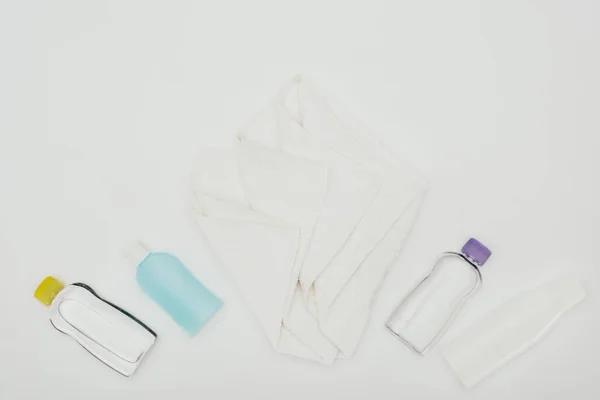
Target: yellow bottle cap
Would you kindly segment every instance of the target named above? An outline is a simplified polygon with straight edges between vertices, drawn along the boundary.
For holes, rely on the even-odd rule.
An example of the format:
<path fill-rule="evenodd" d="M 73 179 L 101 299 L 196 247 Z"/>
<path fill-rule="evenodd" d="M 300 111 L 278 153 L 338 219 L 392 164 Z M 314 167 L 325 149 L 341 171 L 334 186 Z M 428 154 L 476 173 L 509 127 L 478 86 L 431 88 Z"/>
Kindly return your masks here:
<path fill-rule="evenodd" d="M 64 287 L 64 286 L 61 282 L 50 276 L 48 276 L 41 282 L 37 288 L 34 293 L 34 297 L 42 303 L 48 306 L 50 306 L 54 298 Z"/>

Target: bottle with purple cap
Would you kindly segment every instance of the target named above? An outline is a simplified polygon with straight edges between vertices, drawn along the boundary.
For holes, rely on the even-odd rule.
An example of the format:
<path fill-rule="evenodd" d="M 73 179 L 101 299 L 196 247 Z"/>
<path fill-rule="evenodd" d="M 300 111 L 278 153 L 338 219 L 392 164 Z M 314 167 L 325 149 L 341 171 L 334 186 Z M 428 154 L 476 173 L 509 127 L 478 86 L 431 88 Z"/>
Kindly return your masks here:
<path fill-rule="evenodd" d="M 475 239 L 471 237 L 459 252 L 447 252 L 442 254 L 431 271 L 405 298 L 387 321 L 386 326 L 394 335 L 416 352 L 423 355 L 441 339 L 465 301 L 478 289 L 482 282 L 480 269 L 491 256 L 491 251 L 484 245 Z"/>

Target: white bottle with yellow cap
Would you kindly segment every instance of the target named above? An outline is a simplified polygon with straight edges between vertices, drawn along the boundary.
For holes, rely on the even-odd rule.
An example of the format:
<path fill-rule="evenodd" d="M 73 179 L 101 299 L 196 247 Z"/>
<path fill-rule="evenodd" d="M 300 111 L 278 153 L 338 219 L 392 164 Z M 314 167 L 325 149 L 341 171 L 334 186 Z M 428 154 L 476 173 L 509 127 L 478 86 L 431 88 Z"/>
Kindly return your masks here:
<path fill-rule="evenodd" d="M 135 371 L 150 348 L 155 342 L 157 335 L 148 327 L 126 311 L 103 299 L 97 295 L 95 291 L 85 284 L 77 283 L 65 286 L 57 280 L 49 276 L 42 281 L 34 293 L 34 297 L 44 304 L 50 307 L 50 321 L 56 329 L 70 336 L 97 358 L 108 366 L 125 376 L 129 376 Z"/>

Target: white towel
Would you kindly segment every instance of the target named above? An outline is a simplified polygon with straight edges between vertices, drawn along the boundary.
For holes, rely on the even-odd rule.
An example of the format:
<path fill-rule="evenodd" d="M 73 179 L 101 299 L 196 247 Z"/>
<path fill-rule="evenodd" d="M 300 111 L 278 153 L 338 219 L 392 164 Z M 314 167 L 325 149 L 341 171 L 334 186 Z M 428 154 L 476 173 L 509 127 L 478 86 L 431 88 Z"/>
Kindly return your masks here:
<path fill-rule="evenodd" d="M 425 193 L 425 181 L 399 161 L 339 108 L 324 100 L 305 79 L 296 78 L 285 86 L 270 104 L 238 136 L 232 149 L 207 148 L 201 152 L 194 176 L 192 204 L 194 215 L 209 243 L 229 270 L 242 294 L 250 305 L 274 348 L 280 352 L 328 364 L 338 357 L 350 357 L 356 349 L 368 319 L 373 298 L 389 267 L 395 260 L 414 222 Z"/>

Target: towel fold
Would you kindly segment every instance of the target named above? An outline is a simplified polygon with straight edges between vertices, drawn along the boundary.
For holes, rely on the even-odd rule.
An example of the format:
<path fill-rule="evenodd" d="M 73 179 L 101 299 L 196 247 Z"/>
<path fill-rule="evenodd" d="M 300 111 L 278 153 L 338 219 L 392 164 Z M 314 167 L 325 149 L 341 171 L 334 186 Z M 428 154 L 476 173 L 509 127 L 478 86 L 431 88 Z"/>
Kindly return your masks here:
<path fill-rule="evenodd" d="M 193 214 L 211 246 L 221 259 L 255 314 L 273 347 L 280 352 L 328 364 L 338 357 L 350 357 L 356 349 L 368 319 L 373 298 L 387 271 L 399 253 L 413 225 L 425 194 L 426 185 L 423 179 L 402 163 L 338 107 L 327 101 L 304 79 L 296 78 L 285 86 L 270 104 L 238 135 L 233 147 L 229 149 L 207 148 L 202 151 L 195 169 L 192 191 Z"/>

